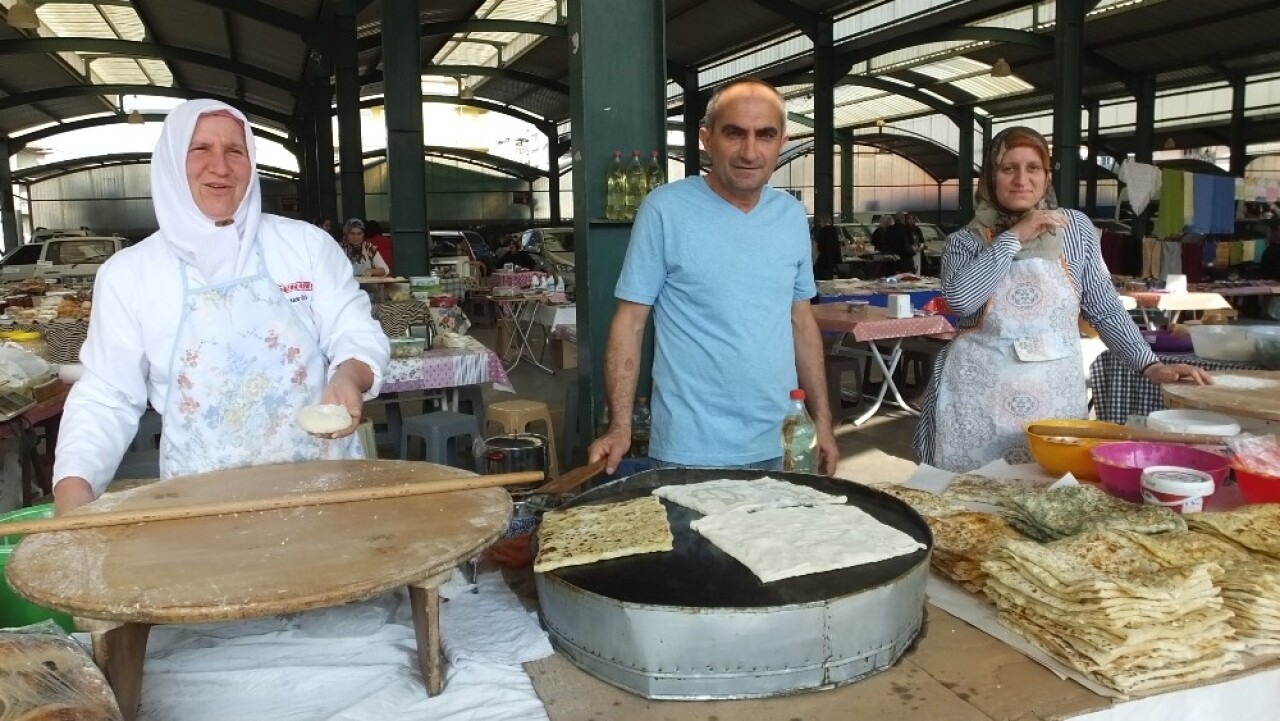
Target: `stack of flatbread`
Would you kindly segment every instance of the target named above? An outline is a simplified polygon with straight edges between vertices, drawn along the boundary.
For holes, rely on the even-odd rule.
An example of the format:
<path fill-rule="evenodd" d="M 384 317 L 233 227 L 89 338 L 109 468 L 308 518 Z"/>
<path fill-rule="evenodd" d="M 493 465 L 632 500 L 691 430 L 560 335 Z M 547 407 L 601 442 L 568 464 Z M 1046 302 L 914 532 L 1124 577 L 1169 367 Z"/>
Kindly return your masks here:
<path fill-rule="evenodd" d="M 1200 513 L 1187 515 L 1187 523 L 1192 529 L 1230 541 L 1254 552 L 1280 561 L 1280 504 L 1256 504 L 1244 506 L 1229 512 L 1219 513 Z"/>
<path fill-rule="evenodd" d="M 1169 568 L 1153 559 L 1145 549 L 1132 541 L 1133 534 L 1105 531 L 1087 533 L 1044 545 L 1018 540 L 1003 540 L 991 560 L 982 565 L 988 576 L 985 592 L 996 604 L 1000 621 L 1035 645 L 1094 680 L 1124 693 L 1147 692 L 1210 678 L 1242 668 L 1234 632 L 1227 622 L 1232 616 L 1212 578 L 1222 570 L 1214 563 L 1197 563 Z"/>
<path fill-rule="evenodd" d="M 546 512 L 538 532 L 538 551 L 533 570 L 540 573 L 567 566 L 581 565 L 618 557 L 673 550 L 674 540 L 664 505 L 652 495 L 623 502 L 581 506 L 563 510 Z"/>
<path fill-rule="evenodd" d="M 1128 530 L 1148 534 L 1187 529 L 1186 524 L 1182 517 L 1168 508 L 1158 506 L 1136 505 L 1117 499 L 1092 486 L 1073 486 L 1049 490 L 1024 490 L 1009 495 L 1004 502 L 1006 520 L 1024 534 L 1036 540 L 1046 542 L 1088 532 L 1112 529 Z"/>
<path fill-rule="evenodd" d="M 926 518 L 944 516 L 964 511 L 964 507 L 944 497 L 922 490 L 910 488 L 898 485 L 881 485 L 873 487 L 878 490 L 894 497 L 908 504 L 918 513 Z"/>
<path fill-rule="evenodd" d="M 1131 540 L 1142 547 L 1159 562 L 1169 567 L 1208 562 L 1222 567 L 1222 574 L 1214 578 L 1226 606 L 1234 615 L 1229 621 L 1246 653 L 1257 655 L 1280 654 L 1280 564 L 1264 556 L 1252 553 L 1211 535 L 1191 531 L 1150 536 L 1131 534 Z"/>
<path fill-rule="evenodd" d="M 941 575 L 959 584 L 972 593 L 982 593 L 987 575 L 982 568 L 982 563 L 989 560 L 1002 539 L 1025 539 L 1023 535 L 998 516 L 972 511 L 964 511 L 942 516 L 926 516 L 933 533 L 935 542 L 931 557 L 931 567 Z"/>
<path fill-rule="evenodd" d="M 995 478 L 974 474 L 959 474 L 954 477 L 943 492 L 942 496 L 956 501 L 975 502 L 1004 507 L 1012 497 L 1021 493 L 1048 489 L 1052 482 L 1032 480 Z"/>
<path fill-rule="evenodd" d="M 824 493 L 805 486 L 766 477 L 754 480 L 721 479 L 692 484 L 664 486 L 653 490 L 653 494 L 704 514 L 689 526 L 749 569 L 764 583 L 885 560 L 915 552 L 927 547 L 907 534 L 884 524 L 855 506 L 846 505 L 846 497 Z"/>

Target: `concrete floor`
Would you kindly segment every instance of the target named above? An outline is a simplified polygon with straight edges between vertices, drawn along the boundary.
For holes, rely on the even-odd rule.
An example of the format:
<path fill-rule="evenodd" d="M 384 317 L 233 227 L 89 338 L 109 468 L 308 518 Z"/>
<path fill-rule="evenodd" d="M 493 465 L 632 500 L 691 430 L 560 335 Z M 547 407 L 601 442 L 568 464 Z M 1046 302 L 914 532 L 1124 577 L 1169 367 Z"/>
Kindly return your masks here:
<path fill-rule="evenodd" d="M 841 457 L 836 476 L 860 482 L 879 483 L 904 481 L 917 466 L 911 444 L 917 418 L 894 407 L 886 407 L 863 426 L 855 427 L 849 421 L 835 429 Z M 559 439 L 563 427 L 566 390 L 570 383 L 577 383 L 577 370 L 557 370 L 553 376 L 527 363 L 521 363 L 510 375 L 516 393 L 512 394 L 485 387 L 483 392 L 486 403 L 517 398 L 542 401 L 548 404 Z M 493 349 L 497 333 L 491 329 L 471 329 L 470 334 Z M 536 335 L 533 344 L 536 351 L 540 347 Z"/>

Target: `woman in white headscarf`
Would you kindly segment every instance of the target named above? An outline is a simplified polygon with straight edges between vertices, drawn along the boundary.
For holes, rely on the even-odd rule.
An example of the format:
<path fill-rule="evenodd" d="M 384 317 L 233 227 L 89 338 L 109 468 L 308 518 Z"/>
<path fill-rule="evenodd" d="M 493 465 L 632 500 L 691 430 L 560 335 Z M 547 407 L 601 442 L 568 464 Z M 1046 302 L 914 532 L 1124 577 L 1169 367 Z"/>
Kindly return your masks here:
<path fill-rule="evenodd" d="M 1083 314 L 1109 348 L 1154 382 L 1211 382 L 1203 370 L 1190 365 L 1159 363 L 1121 304 L 1102 259 L 1098 239 L 1089 220 L 1081 212 L 1058 208 L 1051 185 L 1049 145 L 1039 133 L 1027 127 L 1012 127 L 993 137 L 975 189 L 976 213 L 971 224 L 950 236 L 942 259 L 942 289 L 947 302 L 959 317 L 959 334 L 938 358 L 914 441 L 921 462 L 956 472 L 969 472 L 999 458 L 1011 463 L 1031 462 L 1023 431 L 1025 424 L 1044 418 L 1086 418 L 1087 402 L 1078 319 Z"/>
<path fill-rule="evenodd" d="M 60 513 L 92 500 L 106 488 L 132 439 L 148 402 L 164 416 L 159 465 L 162 478 L 245 466 L 362 455 L 353 433 L 362 415 L 363 401 L 376 396 L 389 355 L 388 341 L 371 315 L 367 297 L 358 289 L 344 254 L 327 234 L 307 223 L 261 213 L 254 140 L 245 116 L 217 100 L 193 100 L 175 108 L 167 118 L 151 162 L 151 183 L 159 231 L 112 257 L 97 274 L 89 335 L 80 353 L 85 372 L 67 397 L 56 454 L 54 495 Z M 324 438 L 306 434 L 295 422 L 299 409 L 318 403 L 343 404 L 354 420 L 348 428 Z"/>

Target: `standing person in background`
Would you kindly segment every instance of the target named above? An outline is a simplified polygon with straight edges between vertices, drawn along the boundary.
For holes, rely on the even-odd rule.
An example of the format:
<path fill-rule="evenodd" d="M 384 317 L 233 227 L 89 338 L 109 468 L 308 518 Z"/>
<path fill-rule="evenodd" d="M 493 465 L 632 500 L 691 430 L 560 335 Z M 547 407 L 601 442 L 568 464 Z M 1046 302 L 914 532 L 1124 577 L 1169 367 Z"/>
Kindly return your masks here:
<path fill-rule="evenodd" d="M 814 261 L 814 276 L 816 280 L 830 280 L 835 278 L 837 265 L 842 261 L 838 229 L 824 218 L 815 233 L 816 257 Z"/>
<path fill-rule="evenodd" d="M 337 239 L 334 232 L 332 219 L 325 217 L 321 217 L 312 222 L 313 224 L 322 230 L 333 239 Z"/>
<path fill-rule="evenodd" d="M 718 88 L 709 101 L 699 137 L 712 162 L 707 176 L 689 177 L 653 189 L 639 209 L 616 292 L 618 303 L 606 347 L 605 382 L 610 422 L 608 430 L 589 447 L 590 461 L 604 460 L 611 474 L 631 444 L 633 401 L 640 371 L 642 336 L 652 310 L 656 332 L 649 454 L 661 465 L 782 468 L 781 424 L 789 409 L 789 391 L 802 387 L 816 428 L 821 473 L 832 474 L 839 459 L 826 397 L 822 341 L 808 301 L 815 295 L 808 226 L 803 206 L 790 196 L 767 185 L 786 139 L 784 101 L 774 87 L 757 79 L 741 79 Z"/>
<path fill-rule="evenodd" d="M 1012 464 L 1031 462 L 1024 433 L 1025 424 L 1047 418 L 1087 418 L 1088 410 L 1078 319 L 1083 314 L 1109 348 L 1152 382 L 1165 383 L 1183 380 L 1204 384 L 1212 382 L 1203 370 L 1186 364 L 1163 364 L 1157 359 L 1122 305 L 1104 265 L 1092 223 L 1079 211 L 1059 209 L 1049 180 L 1050 152 L 1044 137 L 1030 128 L 1012 127 L 994 137 L 987 152 L 975 192 L 976 215 L 967 227 L 949 236 L 942 262 L 942 287 L 945 299 L 959 318 L 959 335 L 939 354 L 913 443 L 921 462 L 955 472 L 969 472 L 1000 458 Z"/>
<path fill-rule="evenodd" d="M 872 232 L 871 243 L 875 251 L 880 252 L 887 252 L 888 244 L 889 240 L 888 236 L 889 228 L 893 225 L 894 221 L 892 214 L 885 214 L 880 215 L 878 227 Z"/>
<path fill-rule="evenodd" d="M 914 236 L 907 224 L 905 214 L 899 211 L 894 218 L 894 223 L 886 229 L 886 245 L 885 252 L 898 256 L 898 261 L 894 266 L 895 273 L 913 272 L 915 268 Z"/>
<path fill-rule="evenodd" d="M 105 490 L 135 434 L 148 402 L 164 416 L 158 468 L 162 479 L 239 467 L 310 460 L 364 457 L 354 433 L 365 401 L 377 396 L 390 347 L 340 250 L 321 230 L 299 221 L 262 213 L 254 142 L 246 116 L 225 103 L 201 99 L 179 104 L 166 118 L 150 165 L 158 232 L 112 256 L 97 273 L 90 330 L 80 354 L 85 372 L 67 396 L 56 450 L 54 496 L 59 515 L 90 501 Z M 328 439 L 307 434 L 296 423 L 299 410 L 317 403 L 343 405 L 354 422 Z"/>
<path fill-rule="evenodd" d="M 912 243 L 914 272 L 918 275 L 921 274 L 922 259 L 922 255 L 925 244 L 923 232 L 918 224 L 918 220 L 914 214 L 907 213 L 906 218 L 907 227 L 911 231 L 913 239 Z"/>
<path fill-rule="evenodd" d="M 384 261 L 387 267 L 387 275 L 394 275 L 394 264 L 391 239 L 383 233 L 380 223 L 375 220 L 369 220 L 365 227 L 365 240 L 375 248 Z"/>
<path fill-rule="evenodd" d="M 389 266 L 373 244 L 365 240 L 365 226 L 362 220 L 354 218 L 349 220 L 344 224 L 343 233 L 343 248 L 352 267 L 353 276 L 362 277 L 383 277 L 389 275 Z"/>

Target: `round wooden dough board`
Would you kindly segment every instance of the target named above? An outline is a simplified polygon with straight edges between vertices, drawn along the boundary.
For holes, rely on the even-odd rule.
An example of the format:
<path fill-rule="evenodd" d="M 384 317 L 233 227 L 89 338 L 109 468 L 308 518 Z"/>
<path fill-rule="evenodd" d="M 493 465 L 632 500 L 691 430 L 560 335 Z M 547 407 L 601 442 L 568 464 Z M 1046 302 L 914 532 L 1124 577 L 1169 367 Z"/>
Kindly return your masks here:
<path fill-rule="evenodd" d="M 1217 386 L 1202 386 L 1185 383 L 1161 384 L 1161 388 L 1165 404 L 1169 408 L 1188 408 L 1217 412 L 1231 416 L 1255 418 L 1269 420 L 1280 420 L 1280 371 L 1257 371 L 1229 370 L 1211 372 L 1214 377 L 1237 376 L 1271 381 L 1275 383 L 1274 387 L 1249 389 L 1230 389 Z"/>
<path fill-rule="evenodd" d="M 23 539 L 8 563 L 8 579 L 16 591 L 38 604 L 85 618 L 152 624 L 189 623 L 247 618 L 338 605 L 426 579 L 485 548 L 505 530 L 513 512 L 509 495 L 501 487 L 466 491 L 39 534 Z M 397 485 L 473 475 L 459 469 L 420 462 L 352 460 L 261 466 L 183 477 L 106 495 L 85 508 L 89 510 L 125 510 L 278 496 L 294 493 Z"/>

